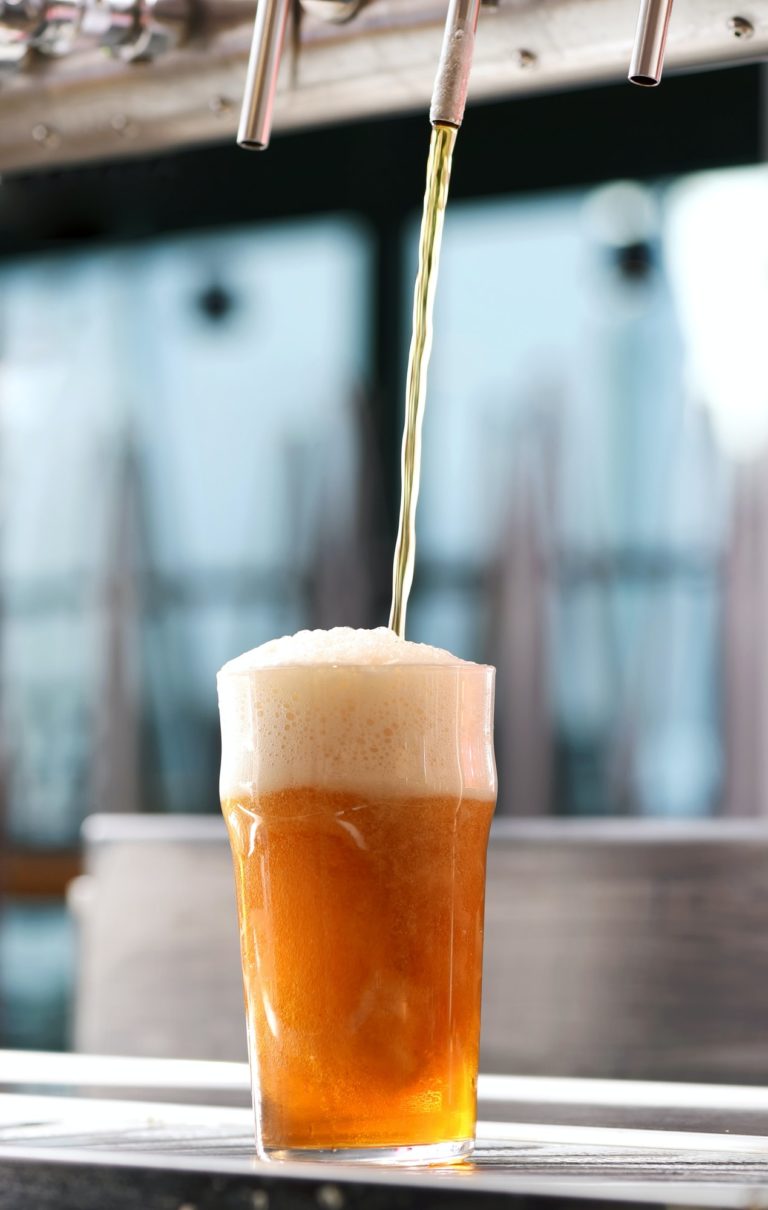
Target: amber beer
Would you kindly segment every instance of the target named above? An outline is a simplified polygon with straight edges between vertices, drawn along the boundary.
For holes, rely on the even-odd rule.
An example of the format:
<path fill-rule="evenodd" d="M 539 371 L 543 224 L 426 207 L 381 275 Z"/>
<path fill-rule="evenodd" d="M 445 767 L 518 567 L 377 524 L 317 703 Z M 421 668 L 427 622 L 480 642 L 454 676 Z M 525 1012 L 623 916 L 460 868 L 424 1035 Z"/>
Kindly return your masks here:
<path fill-rule="evenodd" d="M 234 860 L 258 1150 L 267 1158 L 328 1157 L 417 1163 L 459 1160 L 471 1151 L 475 1127 L 486 848 L 496 791 L 492 731 L 494 670 L 395 638 L 391 631 L 329 631 L 300 635 L 265 646 L 225 667 L 218 676 L 223 740 L 221 794 Z"/>

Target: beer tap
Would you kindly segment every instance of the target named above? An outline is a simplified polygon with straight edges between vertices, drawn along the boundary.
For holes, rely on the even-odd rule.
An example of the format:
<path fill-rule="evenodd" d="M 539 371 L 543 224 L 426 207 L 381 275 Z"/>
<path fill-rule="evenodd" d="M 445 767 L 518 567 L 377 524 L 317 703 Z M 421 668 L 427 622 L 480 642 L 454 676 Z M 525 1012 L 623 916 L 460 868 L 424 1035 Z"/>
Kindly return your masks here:
<path fill-rule="evenodd" d="M 653 87 L 659 84 L 662 74 L 665 48 L 673 0 L 641 0 L 632 56 L 628 76 L 629 81 L 640 86 Z"/>
<path fill-rule="evenodd" d="M 266 149 L 270 140 L 273 107 L 282 52 L 292 0 L 258 0 L 256 16 L 237 141 L 243 148 Z M 475 33 L 481 0 L 450 0 L 442 48 L 430 112 L 431 124 L 459 126 L 463 115 L 474 48 Z M 637 85 L 656 86 L 661 79 L 666 41 L 673 0 L 641 0 L 628 79 Z M 334 21 L 347 20 L 360 7 L 360 0 L 301 0 L 302 4 L 313 12 Z"/>
<path fill-rule="evenodd" d="M 264 150 L 269 144 L 271 134 L 273 106 L 282 51 L 292 0 L 258 0 L 253 36 L 248 64 L 244 97 L 242 105 L 237 141 L 240 146 L 247 149 Z"/>
<path fill-rule="evenodd" d="M 265 150 L 270 140 L 275 92 L 292 0 L 258 0 L 257 10 L 237 139 L 241 148 Z M 437 76 L 433 93 L 430 119 L 433 125 L 459 126 L 463 116 L 479 9 L 481 0 L 450 0 Z M 347 21 L 359 8 L 362 0 L 301 0 L 302 6 L 313 14 L 334 22 Z"/>
<path fill-rule="evenodd" d="M 239 145 L 245 149 L 264 150 L 269 144 L 271 134 L 273 106 L 286 31 L 293 0 L 258 0 L 237 139 Z M 347 21 L 358 9 L 362 0 L 302 0 L 302 5 L 313 14 L 335 23 Z"/>
<path fill-rule="evenodd" d="M 432 125 L 446 125 L 458 128 L 462 123 L 474 50 L 475 37 L 481 0 L 450 0 L 442 46 L 430 109 L 430 120 Z"/>

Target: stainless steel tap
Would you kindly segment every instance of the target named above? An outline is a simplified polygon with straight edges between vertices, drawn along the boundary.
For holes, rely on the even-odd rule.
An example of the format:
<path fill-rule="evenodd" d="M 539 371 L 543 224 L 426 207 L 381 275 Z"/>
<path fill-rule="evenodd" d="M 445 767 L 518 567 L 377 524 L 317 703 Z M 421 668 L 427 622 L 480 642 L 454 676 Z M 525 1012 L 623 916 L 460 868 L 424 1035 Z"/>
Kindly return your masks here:
<path fill-rule="evenodd" d="M 292 0 L 258 0 L 256 16 L 237 140 L 242 148 L 264 150 L 269 144 L 276 87 Z M 431 123 L 460 126 L 463 115 L 474 48 L 475 33 L 481 0 L 449 0 L 448 15 L 430 112 Z M 360 7 L 361 0 L 301 0 L 302 6 L 313 13 L 335 22 L 348 20 Z"/>
<path fill-rule="evenodd" d="M 247 71 L 245 90 L 237 138 L 238 144 L 247 149 L 264 150 L 269 145 L 272 123 L 272 114 L 283 45 L 291 7 L 291 0 L 258 0 L 253 36 Z"/>
<path fill-rule="evenodd" d="M 633 50 L 628 76 L 630 82 L 649 88 L 658 85 L 661 79 L 668 30 L 673 0 L 641 0 Z"/>
<path fill-rule="evenodd" d="M 432 125 L 447 125 L 459 128 L 463 118 L 474 51 L 475 36 L 481 0 L 450 0 L 441 52 L 432 95 L 430 118 Z"/>
<path fill-rule="evenodd" d="M 274 100 L 283 47 L 293 0 L 258 0 L 256 15 L 237 139 L 239 145 L 246 149 L 265 150 L 270 140 Z M 358 9 L 362 0 L 302 0 L 302 5 L 312 14 L 337 23 L 347 21 Z"/>
<path fill-rule="evenodd" d="M 291 0 L 258 0 L 257 11 L 238 135 L 240 147 L 264 150 L 269 144 L 275 93 Z M 460 125 L 463 115 L 474 48 L 475 33 L 481 0 L 450 0 L 442 48 L 429 116 L 433 124 Z M 646 86 L 656 86 L 661 78 L 666 41 L 673 0 L 641 0 L 629 75 L 630 82 Z M 314 13 L 326 16 L 332 20 L 345 20 L 357 10 L 360 0 L 301 0 Z"/>

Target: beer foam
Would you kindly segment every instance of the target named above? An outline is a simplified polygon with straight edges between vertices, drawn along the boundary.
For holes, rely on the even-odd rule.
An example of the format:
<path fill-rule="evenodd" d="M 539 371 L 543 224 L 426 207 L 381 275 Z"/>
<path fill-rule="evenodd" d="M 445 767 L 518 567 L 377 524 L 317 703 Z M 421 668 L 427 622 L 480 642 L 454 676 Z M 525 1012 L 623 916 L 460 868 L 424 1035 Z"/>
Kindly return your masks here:
<path fill-rule="evenodd" d="M 304 786 L 376 796 L 462 796 L 488 799 L 495 798 L 496 779 L 492 737 L 493 670 L 461 659 L 440 648 L 401 639 L 389 629 L 361 630 L 338 628 L 327 631 L 306 631 L 270 641 L 225 664 L 218 677 L 222 733 L 221 799 L 235 799 Z"/>
<path fill-rule="evenodd" d="M 441 664 L 464 665 L 469 663 L 443 649 L 402 639 L 390 628 L 380 627 L 372 630 L 339 627 L 328 630 L 305 630 L 267 642 L 224 665 L 220 674 L 270 667 L 332 665 L 357 665 L 376 666 L 398 664 Z"/>

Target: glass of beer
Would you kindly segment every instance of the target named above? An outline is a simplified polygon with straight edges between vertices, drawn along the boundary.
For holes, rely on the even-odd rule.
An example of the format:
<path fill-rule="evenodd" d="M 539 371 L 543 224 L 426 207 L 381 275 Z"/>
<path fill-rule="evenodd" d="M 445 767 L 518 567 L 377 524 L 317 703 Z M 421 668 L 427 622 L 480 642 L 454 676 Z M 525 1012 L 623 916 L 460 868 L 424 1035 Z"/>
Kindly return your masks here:
<path fill-rule="evenodd" d="M 475 1133 L 486 849 L 496 790 L 493 730 L 494 668 L 461 661 L 447 652 L 402 640 L 388 630 L 356 631 L 303 632 L 265 645 L 223 667 L 218 678 L 222 734 L 221 800 L 233 852 L 258 1153 L 268 1159 L 344 1159 L 389 1163 L 433 1164 L 457 1161 L 471 1153 Z"/>

